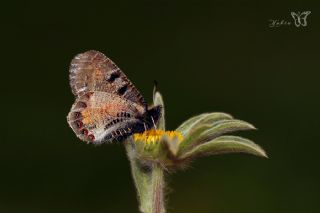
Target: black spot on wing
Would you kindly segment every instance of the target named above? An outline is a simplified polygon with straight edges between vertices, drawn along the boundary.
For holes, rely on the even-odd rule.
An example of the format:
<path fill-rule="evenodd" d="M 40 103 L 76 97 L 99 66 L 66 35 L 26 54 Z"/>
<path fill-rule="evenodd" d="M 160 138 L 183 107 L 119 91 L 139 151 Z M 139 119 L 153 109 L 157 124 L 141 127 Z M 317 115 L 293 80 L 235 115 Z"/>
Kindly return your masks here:
<path fill-rule="evenodd" d="M 121 113 L 117 113 L 117 117 L 121 117 L 130 118 L 131 116 L 131 114 L 126 112 L 119 112 Z"/>
<path fill-rule="evenodd" d="M 120 72 L 115 72 L 111 74 L 109 78 L 109 79 L 106 80 L 111 83 L 115 81 L 116 79 L 120 77 Z"/>
<path fill-rule="evenodd" d="M 117 92 L 118 92 L 119 95 L 123 95 L 127 90 L 128 89 L 128 85 L 123 85 L 125 86 L 120 87 Z"/>
<path fill-rule="evenodd" d="M 114 125 L 120 122 L 123 122 L 123 119 L 121 118 L 116 118 L 112 120 L 106 124 L 104 128 L 105 130 Z"/>

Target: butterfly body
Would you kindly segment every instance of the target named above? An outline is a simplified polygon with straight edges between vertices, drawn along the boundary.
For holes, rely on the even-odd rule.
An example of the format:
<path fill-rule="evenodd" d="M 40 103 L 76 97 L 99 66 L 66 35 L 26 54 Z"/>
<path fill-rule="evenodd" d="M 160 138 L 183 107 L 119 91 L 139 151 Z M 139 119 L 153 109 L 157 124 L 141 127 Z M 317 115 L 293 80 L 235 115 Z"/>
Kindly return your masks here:
<path fill-rule="evenodd" d="M 70 82 L 72 90 L 77 99 L 72 107 L 67 119 L 69 124 L 78 137 L 82 140 L 98 144 L 99 143 L 123 140 L 132 134 L 142 132 L 153 127 L 160 117 L 161 106 L 156 106 L 149 108 L 141 95 L 120 69 L 109 59 L 104 55 L 97 51 L 89 51 L 78 55 L 72 60 L 70 68 Z"/>

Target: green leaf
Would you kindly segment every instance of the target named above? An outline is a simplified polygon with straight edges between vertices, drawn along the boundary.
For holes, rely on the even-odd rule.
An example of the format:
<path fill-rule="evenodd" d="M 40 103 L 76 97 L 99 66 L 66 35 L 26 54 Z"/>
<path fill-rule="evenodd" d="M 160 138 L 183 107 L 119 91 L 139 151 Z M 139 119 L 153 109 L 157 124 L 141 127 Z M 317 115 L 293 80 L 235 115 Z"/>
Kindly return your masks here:
<path fill-rule="evenodd" d="M 214 123 L 211 128 L 209 128 L 206 130 L 201 132 L 201 133 L 199 136 L 198 140 L 204 141 L 208 141 L 213 139 L 217 137 L 226 133 L 238 131 L 247 130 L 255 130 L 256 128 L 251 124 L 247 122 L 239 120 L 234 119 L 232 120 L 222 120 Z"/>
<path fill-rule="evenodd" d="M 153 96 L 153 102 L 154 106 L 162 105 L 160 106 L 162 106 L 161 111 L 161 116 L 158 122 L 157 127 L 162 130 L 165 130 L 165 117 L 164 102 L 162 96 L 160 92 L 156 90 L 156 86 L 154 89 Z"/>
<path fill-rule="evenodd" d="M 195 147 L 191 150 L 180 157 L 182 159 L 192 158 L 200 156 L 208 155 L 212 155 L 228 153 L 246 153 L 255 155 L 268 158 L 266 153 L 260 146 L 249 140 L 241 137 L 233 136 L 221 136 L 208 142 L 199 145 Z"/>
<path fill-rule="evenodd" d="M 216 113 L 206 113 L 195 116 L 189 119 L 180 125 L 176 130 L 186 137 L 188 137 L 190 130 L 198 126 L 200 126 L 206 124 L 211 124 L 211 125 L 215 122 L 221 120 L 225 120 L 232 119 L 232 116 L 228 114 L 224 113 L 214 112 Z"/>

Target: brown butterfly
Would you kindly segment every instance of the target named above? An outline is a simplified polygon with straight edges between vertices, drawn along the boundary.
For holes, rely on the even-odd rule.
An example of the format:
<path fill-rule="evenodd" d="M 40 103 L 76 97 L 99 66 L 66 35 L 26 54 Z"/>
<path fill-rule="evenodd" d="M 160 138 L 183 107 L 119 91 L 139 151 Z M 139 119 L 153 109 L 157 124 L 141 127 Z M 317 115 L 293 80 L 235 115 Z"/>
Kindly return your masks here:
<path fill-rule="evenodd" d="M 108 58 L 103 53 L 92 50 L 77 55 L 71 62 L 70 69 L 70 84 L 76 99 L 67 118 L 69 125 L 81 140 L 98 144 L 105 142 L 120 141 L 135 133 L 140 133 L 146 130 L 153 128 L 159 119 L 161 110 L 161 106 L 148 107 L 144 99 L 139 92 L 120 69 Z"/>

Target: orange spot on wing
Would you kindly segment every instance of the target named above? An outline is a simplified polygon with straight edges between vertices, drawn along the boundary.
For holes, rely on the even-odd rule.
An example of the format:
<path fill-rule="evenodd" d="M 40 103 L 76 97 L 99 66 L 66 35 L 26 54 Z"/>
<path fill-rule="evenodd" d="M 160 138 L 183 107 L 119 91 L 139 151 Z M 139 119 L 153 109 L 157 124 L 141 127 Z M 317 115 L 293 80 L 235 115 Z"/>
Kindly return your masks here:
<path fill-rule="evenodd" d="M 125 111 L 126 109 L 126 105 L 120 103 L 114 102 L 110 103 L 109 103 L 104 106 L 104 112 L 109 115 L 112 116 L 116 116 L 118 112 Z"/>
<path fill-rule="evenodd" d="M 90 124 L 94 123 L 93 115 L 96 114 L 91 110 L 93 109 L 86 109 L 82 111 L 82 114 L 83 118 L 82 122 L 87 125 Z"/>
<path fill-rule="evenodd" d="M 82 122 L 86 125 L 90 125 L 90 124 L 103 122 L 104 119 L 109 116 L 116 117 L 118 113 L 122 111 L 126 111 L 126 105 L 120 103 L 112 102 L 107 104 L 106 104 L 100 108 L 87 108 L 81 112 L 83 118 Z"/>

